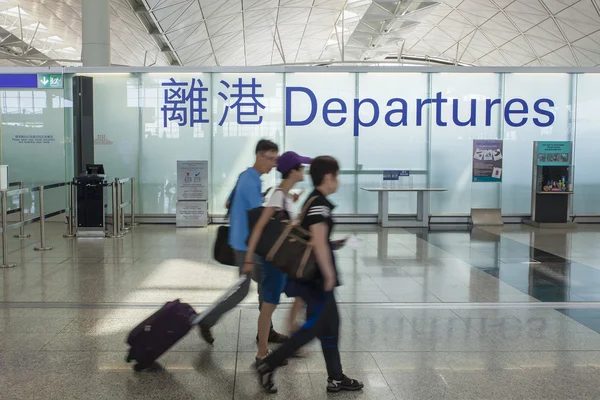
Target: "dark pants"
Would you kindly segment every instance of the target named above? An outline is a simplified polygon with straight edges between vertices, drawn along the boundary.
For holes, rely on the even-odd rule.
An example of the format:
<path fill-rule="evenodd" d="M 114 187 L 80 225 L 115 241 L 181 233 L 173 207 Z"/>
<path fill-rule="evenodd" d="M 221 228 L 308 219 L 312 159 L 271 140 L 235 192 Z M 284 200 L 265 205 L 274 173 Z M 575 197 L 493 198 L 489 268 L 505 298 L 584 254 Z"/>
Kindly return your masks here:
<path fill-rule="evenodd" d="M 264 359 L 269 368 L 274 369 L 282 365 L 285 360 L 293 356 L 298 350 L 316 337 L 320 340 L 329 377 L 339 377 L 342 373 L 342 369 L 338 345 L 340 319 L 334 292 L 323 292 L 321 284 L 309 283 L 301 283 L 293 281 L 287 284 L 294 286 L 289 292 L 305 301 L 307 308 L 307 319 L 304 325 L 291 337 L 270 355 Z"/>
<path fill-rule="evenodd" d="M 224 314 L 228 312 L 240 304 L 245 299 L 249 292 L 250 284 L 250 278 L 243 285 L 239 287 L 237 291 L 232 294 L 221 302 L 216 304 L 215 308 L 204 317 L 200 324 L 202 327 L 210 328 L 214 326 Z M 254 260 L 255 264 L 252 276 L 252 279 L 256 281 L 258 285 L 258 290 L 259 310 L 261 307 L 263 302 L 262 295 L 262 265 L 260 264 L 261 260 L 256 254 Z M 236 263 L 238 264 L 241 273 L 244 264 L 246 253 L 247 252 L 235 250 Z"/>
<path fill-rule="evenodd" d="M 205 316 L 200 324 L 204 327 L 209 328 L 215 325 L 224 314 L 239 305 L 249 293 L 250 283 L 251 280 L 249 279 L 232 294 L 221 302 L 216 305 L 214 309 Z M 256 255 L 254 260 L 257 264 L 255 264 L 253 277 L 258 283 L 259 305 L 259 310 L 262 303 L 261 287 L 262 289 L 261 269 L 260 260 Z M 244 263 L 246 252 L 235 250 L 236 263 L 237 263 L 240 269 L 240 274 Z"/>

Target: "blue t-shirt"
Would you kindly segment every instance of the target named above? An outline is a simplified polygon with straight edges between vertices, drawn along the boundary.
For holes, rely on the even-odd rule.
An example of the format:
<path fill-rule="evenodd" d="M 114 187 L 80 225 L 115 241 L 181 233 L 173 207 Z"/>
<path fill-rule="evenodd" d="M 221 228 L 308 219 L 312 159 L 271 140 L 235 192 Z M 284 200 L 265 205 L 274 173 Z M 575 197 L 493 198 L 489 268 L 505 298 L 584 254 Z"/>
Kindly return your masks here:
<path fill-rule="evenodd" d="M 262 185 L 259 172 L 253 168 L 249 168 L 240 175 L 236 188 L 234 190 L 233 201 L 230 205 L 230 214 L 229 245 L 234 249 L 240 251 L 247 251 L 247 246 L 246 242 L 250 234 L 248 224 L 248 220 L 247 211 L 262 206 L 263 200 L 261 191 Z"/>

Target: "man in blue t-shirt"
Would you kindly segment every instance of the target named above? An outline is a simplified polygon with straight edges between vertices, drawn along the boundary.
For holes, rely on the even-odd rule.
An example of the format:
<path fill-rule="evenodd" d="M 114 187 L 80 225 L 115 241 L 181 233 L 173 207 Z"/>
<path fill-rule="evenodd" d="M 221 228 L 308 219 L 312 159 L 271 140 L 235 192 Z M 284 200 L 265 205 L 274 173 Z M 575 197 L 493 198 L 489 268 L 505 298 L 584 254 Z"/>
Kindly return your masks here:
<path fill-rule="evenodd" d="M 227 202 L 230 213 L 229 244 L 235 252 L 236 263 L 239 267 L 241 272 L 244 264 L 247 248 L 246 242 L 249 236 L 249 232 L 247 211 L 256 208 L 261 207 L 263 203 L 261 175 L 268 173 L 275 167 L 278 157 L 278 145 L 268 140 L 260 140 L 255 148 L 256 159 L 255 164 L 240 175 L 238 181 Z M 207 342 L 212 344 L 214 340 L 211 329 L 218 321 L 222 315 L 234 308 L 249 294 L 250 278 L 230 296 L 220 303 L 202 319 L 199 325 L 201 337 Z M 259 285 L 258 289 L 259 295 L 259 308 L 262 303 L 260 269 L 260 260 L 255 257 L 255 267 L 254 276 Z M 276 332 L 272 327 L 269 336 L 269 342 L 280 343 L 284 341 L 289 337 Z"/>

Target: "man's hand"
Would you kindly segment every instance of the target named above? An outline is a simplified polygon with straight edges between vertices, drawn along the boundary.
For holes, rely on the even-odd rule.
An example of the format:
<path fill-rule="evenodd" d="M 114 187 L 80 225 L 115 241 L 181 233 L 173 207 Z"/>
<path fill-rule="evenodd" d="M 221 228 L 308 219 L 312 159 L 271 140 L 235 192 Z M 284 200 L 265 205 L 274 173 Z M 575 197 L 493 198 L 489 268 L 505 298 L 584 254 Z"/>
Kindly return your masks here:
<path fill-rule="evenodd" d="M 254 265 L 254 263 L 252 262 L 245 262 L 242 268 L 242 273 L 247 275 L 251 275 L 253 271 Z"/>
<path fill-rule="evenodd" d="M 293 196 L 293 202 L 297 202 L 299 200 L 300 196 L 300 194 L 296 193 L 295 193 L 291 196 Z"/>

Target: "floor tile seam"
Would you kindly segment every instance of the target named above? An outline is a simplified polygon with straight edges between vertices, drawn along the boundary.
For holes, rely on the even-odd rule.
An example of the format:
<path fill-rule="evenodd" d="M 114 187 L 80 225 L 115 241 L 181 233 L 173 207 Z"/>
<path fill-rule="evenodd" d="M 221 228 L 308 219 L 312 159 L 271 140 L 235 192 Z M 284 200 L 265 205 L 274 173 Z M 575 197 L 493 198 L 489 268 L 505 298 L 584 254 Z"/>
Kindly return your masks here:
<path fill-rule="evenodd" d="M 240 308 L 238 316 L 238 329 L 237 342 L 235 354 L 235 359 L 233 384 L 232 395 L 232 400 L 235 400 L 236 387 L 238 371 L 238 366 L 240 350 L 240 346 L 241 326 L 242 317 L 241 315 L 242 311 Z"/>
<path fill-rule="evenodd" d="M 600 301 L 572 302 L 523 302 L 519 301 L 511 302 L 395 302 L 347 302 L 337 302 L 341 306 L 363 308 L 398 309 L 429 309 L 460 310 L 482 310 L 486 309 L 493 310 L 501 309 L 520 310 L 545 309 L 600 309 Z M 160 307 L 165 304 L 161 302 L 152 303 L 148 302 L 92 302 L 86 303 L 74 302 L 33 301 L 29 302 L 17 301 L 0 302 L 0 309 L 23 308 L 46 309 L 146 309 Z M 242 309 L 252 309 L 257 307 L 258 302 L 247 302 L 236 306 Z M 191 306 L 202 308 L 209 307 L 213 303 L 189 302 Z M 281 308 L 291 308 L 291 303 L 282 303 Z"/>
<path fill-rule="evenodd" d="M 44 350 L 47 346 L 57 338 L 59 337 L 61 333 L 59 332 L 58 332 L 51 336 L 53 337 L 45 343 L 38 351 L 40 352 Z M 66 326 L 63 329 L 63 330 L 66 329 Z M 71 323 L 67 324 L 67 325 L 71 325 L 69 324 Z"/>
<path fill-rule="evenodd" d="M 511 354 L 520 354 L 524 352 L 529 353 L 579 353 L 586 354 L 590 352 L 600 353 L 600 350 L 527 350 L 523 351 L 515 350 L 493 350 L 489 351 L 475 350 L 412 350 L 368 351 L 362 350 L 356 351 L 344 350 L 339 353 L 342 355 L 346 353 L 362 353 L 397 354 L 403 354 L 408 353 L 412 354 L 421 353 L 431 353 L 435 354 L 442 353 L 471 353 L 489 354 L 494 353 Z M 61 349 L 25 350 L 14 350 L 2 349 L 0 353 L 16 353 L 20 354 L 27 353 L 94 353 L 123 354 L 122 350 L 86 349 Z M 256 353 L 253 351 L 240 351 L 226 350 L 222 351 L 212 350 L 211 351 L 218 354 L 251 354 Z M 169 350 L 169 354 L 176 353 L 191 353 L 196 354 L 199 350 L 181 350 Z M 321 350 L 308 350 L 307 353 L 321 354 Z M 381 368 L 375 359 L 379 369 Z"/>
<path fill-rule="evenodd" d="M 375 280 L 373 278 L 370 274 L 371 273 L 367 273 L 367 275 L 375 284 L 379 290 L 391 300 L 391 298 L 387 295 L 385 291 L 379 283 Z M 417 281 L 413 278 L 409 276 L 410 279 L 417 285 L 424 289 L 424 287 Z M 437 298 L 438 297 L 432 294 L 433 296 Z"/>

